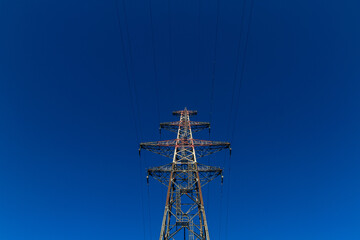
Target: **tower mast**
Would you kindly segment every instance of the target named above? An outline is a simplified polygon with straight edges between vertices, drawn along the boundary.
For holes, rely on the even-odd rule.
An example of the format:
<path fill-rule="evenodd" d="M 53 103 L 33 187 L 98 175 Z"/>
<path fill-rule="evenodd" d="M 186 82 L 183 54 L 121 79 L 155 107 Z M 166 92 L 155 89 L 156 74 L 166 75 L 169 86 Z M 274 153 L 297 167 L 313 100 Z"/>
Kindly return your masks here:
<path fill-rule="evenodd" d="M 179 121 L 173 122 L 161 123 L 159 127 L 177 133 L 177 138 L 173 140 L 169 140 L 143 143 L 140 144 L 140 149 L 144 149 L 172 159 L 172 163 L 148 169 L 148 174 L 166 186 L 167 186 L 167 193 L 164 213 L 161 228 L 159 240 L 181 239 L 198 240 L 210 240 L 202 193 L 202 187 L 217 177 L 222 174 L 222 169 L 217 167 L 209 166 L 198 163 L 197 159 L 214 153 L 230 147 L 230 143 L 224 142 L 201 140 L 193 139 L 192 132 L 196 132 L 210 127 L 209 122 L 200 122 L 190 121 L 190 116 L 197 115 L 197 111 L 191 111 L 186 109 L 179 111 L 174 111 L 173 115 L 181 117 Z M 183 235 L 179 233 L 183 231 Z"/>

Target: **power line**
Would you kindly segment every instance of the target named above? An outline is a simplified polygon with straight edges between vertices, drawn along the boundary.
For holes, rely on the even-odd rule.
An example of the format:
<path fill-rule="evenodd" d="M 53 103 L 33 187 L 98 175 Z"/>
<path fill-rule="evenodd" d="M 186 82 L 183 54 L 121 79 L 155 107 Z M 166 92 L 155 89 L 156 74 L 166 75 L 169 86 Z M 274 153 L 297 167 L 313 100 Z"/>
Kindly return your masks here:
<path fill-rule="evenodd" d="M 128 84 L 130 98 L 130 102 L 132 114 L 135 130 L 137 143 L 140 144 L 141 133 L 141 129 L 134 105 L 134 100 L 138 110 L 139 110 L 136 94 L 136 86 L 133 80 L 134 92 L 135 97 L 133 95 L 133 91 L 130 76 L 129 64 L 126 58 L 126 53 L 123 32 L 122 27 L 119 7 L 118 0 L 115 0 L 116 13 L 117 19 L 120 35 L 121 48 L 123 53 L 123 59 L 125 67 L 125 74 Z M 143 233 L 144 240 L 146 240 L 145 224 L 144 203 L 144 198 L 142 190 L 142 182 L 140 182 L 141 208 L 142 217 Z M 131 67 L 132 69 L 132 62 L 131 43 L 129 38 L 128 25 L 127 27 L 126 13 L 125 2 L 123 1 L 123 8 L 125 20 L 124 23 L 125 23 L 128 40 L 130 60 Z M 141 180 L 141 175 L 142 163 L 140 159 L 139 164 L 139 175 Z"/>
<path fill-rule="evenodd" d="M 233 107 L 234 103 L 234 99 L 236 83 L 238 71 L 238 67 L 240 59 L 240 55 L 241 43 L 243 29 L 245 12 L 246 0 L 243 0 L 242 13 L 241 17 L 240 30 L 240 34 L 238 42 L 237 52 L 236 59 L 234 75 L 233 82 L 232 91 L 232 95 L 230 108 L 230 112 L 228 120 L 228 128 L 227 133 L 229 139 L 230 136 L 231 123 Z M 226 204 L 225 221 L 224 228 L 226 233 L 225 233 L 226 240 L 227 238 L 228 221 L 229 213 L 229 207 L 230 177 L 231 173 L 230 168 L 230 163 L 231 162 L 228 163 L 229 167 L 224 169 L 229 169 L 228 174 L 228 178 L 226 192 Z M 225 161 L 224 165 L 225 167 L 227 162 L 227 161 Z M 230 161 L 230 157 L 229 160 Z"/>
<path fill-rule="evenodd" d="M 130 99 L 132 114 L 135 129 L 136 137 L 138 144 L 140 141 L 139 136 L 139 132 L 137 127 L 137 123 L 134 109 L 133 96 L 133 92 L 131 86 L 131 81 L 129 75 L 129 70 L 128 63 L 126 58 L 126 54 L 124 40 L 122 29 L 120 16 L 119 11 L 118 0 L 115 0 L 116 10 L 117 20 L 119 28 L 120 33 L 120 37 L 121 47 L 123 54 L 122 54 L 125 67 L 125 74 L 128 84 Z"/>
<path fill-rule="evenodd" d="M 235 93 L 236 83 L 238 72 L 238 67 L 240 60 L 241 44 L 243 29 L 245 12 L 246 2 L 246 0 L 243 0 L 243 2 L 240 27 L 240 34 L 238 42 L 235 67 L 233 82 L 232 89 L 232 94 L 230 108 L 230 112 L 228 120 L 228 127 L 227 134 L 229 138 L 230 136 L 230 130 L 232 126 L 230 123 L 231 123 L 233 107 L 234 107 L 234 101 Z"/>
<path fill-rule="evenodd" d="M 129 58 L 130 72 L 134 90 L 133 89 L 134 93 L 135 109 L 137 111 L 135 115 L 137 116 L 139 128 L 140 134 L 140 140 L 142 136 L 142 130 L 140 122 L 141 117 L 140 116 L 140 112 L 138 99 L 138 95 L 135 78 L 134 75 L 133 61 L 132 46 L 130 38 L 129 29 L 127 19 L 127 14 L 125 0 L 122 0 L 122 6 L 124 17 L 124 21 L 127 39 L 127 41 L 129 52 Z"/>
<path fill-rule="evenodd" d="M 209 118 L 210 124 L 212 121 L 213 101 L 214 97 L 214 87 L 215 81 L 216 63 L 217 50 L 218 32 L 219 18 L 220 12 L 220 8 L 219 4 L 220 4 L 219 0 L 217 0 L 216 12 L 216 16 L 215 35 L 214 50 L 213 54 L 214 60 L 213 58 L 212 73 L 211 87 L 210 104 L 210 114 Z"/>
<path fill-rule="evenodd" d="M 158 75 L 157 70 L 156 57 L 155 52 L 156 54 L 155 47 L 154 35 L 153 22 L 152 5 L 151 0 L 148 0 L 149 6 L 150 21 L 151 35 L 152 46 L 153 60 L 154 76 L 156 87 L 156 94 L 157 108 L 158 120 L 160 123 L 160 119 L 159 94 L 159 90 Z"/>
<path fill-rule="evenodd" d="M 200 0 L 198 2 L 198 21 L 197 19 L 198 25 L 198 52 L 197 61 L 198 59 L 197 66 L 197 80 L 200 80 L 200 58 L 201 38 L 201 15 L 202 1 Z"/>
<path fill-rule="evenodd" d="M 143 158 L 142 160 L 141 155 L 139 155 L 139 173 L 140 185 L 140 189 L 139 189 L 141 193 L 141 203 L 142 211 L 143 221 L 144 239 L 146 239 L 146 235 L 145 234 L 146 230 L 145 223 L 145 211 L 143 191 L 144 188 L 142 175 L 143 163 Z M 148 224 L 149 226 L 149 232 L 151 233 L 150 224 Z M 149 236 L 150 240 L 151 238 L 151 234 Z M 150 221 L 150 218 L 149 219 Z"/>
<path fill-rule="evenodd" d="M 173 75 L 173 67 L 172 63 L 173 65 L 172 46 L 172 22 L 171 13 L 172 15 L 171 6 L 171 0 L 168 0 L 168 23 L 169 23 L 168 27 L 168 31 L 169 51 L 169 80 L 171 83 L 172 85 Z"/>
<path fill-rule="evenodd" d="M 245 44 L 243 56 L 241 69 L 240 76 L 239 84 L 237 93 L 237 97 L 235 111 L 234 121 L 233 126 L 232 124 L 233 129 L 231 132 L 231 136 L 230 140 L 233 144 L 234 133 L 236 129 L 236 125 L 237 118 L 240 99 L 240 92 L 244 76 L 244 72 L 246 63 L 246 59 L 247 53 L 248 43 L 250 32 L 253 12 L 254 0 L 251 0 L 250 7 L 250 11 L 248 24 L 247 29 Z M 228 239 L 228 228 L 229 210 L 230 200 L 229 195 L 231 184 L 231 157 L 229 158 L 229 162 L 228 173 L 229 177 L 227 193 L 227 201 L 226 220 L 225 225 L 226 223 L 226 238 L 224 239 Z M 237 78 L 237 71 L 238 59 L 237 61 L 234 78 L 233 94 L 232 99 L 232 106 L 230 110 L 232 111 L 234 94 L 235 82 Z M 239 39 L 238 56 L 239 57 L 240 48 L 240 44 L 241 38 Z M 244 6 L 243 11 L 245 8 L 245 0 L 244 1 Z M 244 10 L 243 13 L 242 20 L 244 15 L 244 14 Z"/>
<path fill-rule="evenodd" d="M 149 226 L 149 236 L 150 240 L 152 239 L 152 232 L 151 228 L 152 229 L 151 225 L 152 221 L 151 218 L 151 214 L 150 209 L 151 209 L 150 205 L 151 207 L 150 201 L 151 197 L 150 199 L 150 188 L 148 176 L 147 177 L 147 189 L 148 205 L 148 210 Z"/>
<path fill-rule="evenodd" d="M 254 0 L 251 0 L 250 11 L 250 13 L 248 25 L 246 37 L 245 46 L 242 63 L 240 77 L 238 92 L 238 96 L 237 98 L 235 111 L 234 127 L 232 132 L 231 141 L 233 141 L 234 133 L 236 129 L 236 123 L 238 112 L 240 101 L 240 92 L 244 76 L 245 67 L 246 63 L 247 52 L 248 46 L 248 42 L 250 33 L 252 18 L 253 12 Z"/>
<path fill-rule="evenodd" d="M 226 233 L 225 238 L 227 240 L 228 238 L 228 226 L 229 212 L 230 198 L 229 196 L 231 184 L 230 185 L 231 179 L 231 156 L 229 157 L 228 175 L 228 186 L 227 190 L 226 207 L 226 212 L 225 225 L 224 229 Z"/>
<path fill-rule="evenodd" d="M 212 121 L 212 117 L 214 101 L 214 91 L 215 77 L 216 65 L 217 49 L 218 35 L 219 15 L 220 14 L 219 7 L 219 0 L 217 0 L 216 11 L 216 15 L 215 34 L 214 46 L 213 57 L 212 71 L 211 82 L 210 103 L 209 116 L 209 122 L 211 126 Z M 207 200 L 209 203 L 210 196 L 209 198 L 210 192 L 210 184 L 207 188 Z M 199 20 L 198 18 L 199 26 L 199 30 L 200 28 L 200 10 L 201 6 L 200 4 L 200 0 L 199 1 Z M 211 140 L 211 132 L 209 127 L 209 140 Z M 212 157 L 208 157 L 207 165 L 208 164 L 209 166 L 210 158 Z M 200 45 L 200 39 L 199 41 L 199 47 Z"/>
<path fill-rule="evenodd" d="M 221 179 L 222 182 L 221 183 L 220 201 L 219 219 L 220 219 L 219 224 L 219 238 L 217 239 L 223 239 L 221 238 L 222 222 L 222 217 L 223 201 L 223 179 Z M 223 162 L 224 161 L 225 163 L 226 159 L 226 155 L 225 154 Z M 221 177 L 223 178 L 223 176 Z"/>

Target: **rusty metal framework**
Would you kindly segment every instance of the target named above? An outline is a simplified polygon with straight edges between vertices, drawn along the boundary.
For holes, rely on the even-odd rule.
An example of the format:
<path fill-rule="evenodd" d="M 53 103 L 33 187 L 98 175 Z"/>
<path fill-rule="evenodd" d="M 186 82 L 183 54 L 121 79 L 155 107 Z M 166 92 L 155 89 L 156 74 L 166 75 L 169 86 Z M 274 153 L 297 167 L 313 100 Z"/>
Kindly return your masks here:
<path fill-rule="evenodd" d="M 161 123 L 159 127 L 173 132 L 177 132 L 177 138 L 173 140 L 150 142 L 140 144 L 140 150 L 144 149 L 169 158 L 173 159 L 172 163 L 148 169 L 148 174 L 167 187 L 167 192 L 166 201 L 159 240 L 182 239 L 197 240 L 210 240 L 203 199 L 202 194 L 202 187 L 214 179 L 222 174 L 222 169 L 218 167 L 209 166 L 197 163 L 197 159 L 214 153 L 230 147 L 230 143 L 224 142 L 201 140 L 193 139 L 192 132 L 197 132 L 206 128 L 210 128 L 210 124 L 206 122 L 198 122 L 190 121 L 189 116 L 197 115 L 197 111 L 191 111 L 186 109 L 179 111 L 174 111 L 172 115 L 180 116 L 180 120 L 176 122 Z"/>

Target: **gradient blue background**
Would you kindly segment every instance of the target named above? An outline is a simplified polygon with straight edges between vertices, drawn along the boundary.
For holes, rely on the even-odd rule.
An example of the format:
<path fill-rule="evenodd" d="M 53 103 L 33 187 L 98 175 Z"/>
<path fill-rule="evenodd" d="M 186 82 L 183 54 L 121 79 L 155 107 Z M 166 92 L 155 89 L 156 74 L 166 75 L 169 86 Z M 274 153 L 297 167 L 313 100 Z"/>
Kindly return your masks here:
<path fill-rule="evenodd" d="M 122 51 L 115 1 L 86 0 L 39 1 L 1 0 L 0 8 L 0 239 L 8 240 L 27 239 L 41 240 L 84 239 L 158 239 L 165 198 L 165 188 L 151 178 L 148 194 L 145 178 L 145 168 L 166 163 L 167 159 L 145 152 L 139 160 L 138 141 L 159 140 L 158 122 L 172 120 L 171 111 L 186 107 L 198 110 L 199 114 L 194 120 L 209 120 L 212 107 L 212 139 L 231 141 L 233 150 L 231 160 L 227 151 L 199 161 L 225 167 L 225 180 L 222 189 L 218 179 L 203 190 L 212 239 L 285 240 L 324 239 L 329 240 L 360 239 L 360 147 L 360 45 L 360 5 L 358 1 L 311 0 L 291 1 L 280 0 L 266 1 L 255 0 L 242 85 L 238 93 L 241 74 L 234 80 L 237 45 L 240 37 L 242 1 L 219 1 L 219 23 L 213 101 L 211 108 L 211 81 L 216 19 L 216 0 L 201 1 L 199 18 L 199 1 L 170 1 L 171 19 L 167 1 L 152 0 L 155 57 L 158 79 L 154 78 L 153 56 L 148 0 L 126 0 L 128 35 L 122 5 L 119 0 L 119 13 L 126 51 Z M 240 56 L 244 54 L 246 30 L 249 22 L 250 4 L 249 0 L 245 4 L 244 25 Z M 130 86 L 126 78 L 126 59 L 130 73 Z M 232 89 L 236 89 L 234 105 L 231 111 Z M 207 132 L 195 136 L 208 139 Z M 129 38 L 133 57 L 130 63 Z M 169 20 L 171 25 L 171 44 L 169 40 Z M 162 138 L 175 138 L 170 134 L 164 134 Z"/>

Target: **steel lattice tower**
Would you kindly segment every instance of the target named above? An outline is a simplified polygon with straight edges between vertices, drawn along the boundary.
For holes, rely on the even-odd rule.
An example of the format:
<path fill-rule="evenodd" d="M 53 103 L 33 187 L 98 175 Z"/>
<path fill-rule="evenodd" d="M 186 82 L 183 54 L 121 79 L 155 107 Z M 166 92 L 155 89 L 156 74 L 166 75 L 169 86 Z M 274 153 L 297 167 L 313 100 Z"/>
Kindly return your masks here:
<path fill-rule="evenodd" d="M 203 240 L 210 240 L 201 188 L 223 173 L 221 168 L 199 164 L 197 159 L 214 153 L 230 147 L 230 143 L 224 142 L 201 140 L 193 139 L 192 132 L 196 132 L 210 127 L 209 122 L 200 122 L 190 121 L 190 117 L 198 112 L 185 109 L 181 111 L 174 111 L 172 115 L 180 116 L 180 120 L 175 122 L 160 123 L 160 129 L 165 129 L 177 133 L 177 138 L 173 140 L 169 140 L 143 143 L 140 144 L 140 149 L 144 149 L 158 154 L 173 159 L 172 163 L 161 166 L 148 169 L 148 174 L 166 186 L 167 186 L 167 192 L 165 208 L 161 227 L 160 240 L 169 240 L 179 236 L 180 238 L 192 240 L 198 239 Z"/>

